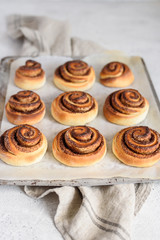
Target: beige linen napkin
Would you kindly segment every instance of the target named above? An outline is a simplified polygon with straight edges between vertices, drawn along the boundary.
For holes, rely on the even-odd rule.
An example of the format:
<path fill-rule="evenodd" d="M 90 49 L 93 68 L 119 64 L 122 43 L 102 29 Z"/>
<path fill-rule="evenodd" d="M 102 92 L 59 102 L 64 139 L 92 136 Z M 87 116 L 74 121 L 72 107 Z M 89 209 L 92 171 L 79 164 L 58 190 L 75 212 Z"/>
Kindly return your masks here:
<path fill-rule="evenodd" d="M 150 184 L 122 184 L 120 185 L 109 186 L 89 187 L 84 186 L 78 187 L 35 187 L 25 186 L 24 191 L 30 196 L 36 198 L 41 198 L 53 192 L 57 194 L 59 198 L 59 202 L 54 220 L 57 228 L 65 240 L 101 240 L 105 239 L 112 240 L 127 240 L 131 238 L 133 216 L 139 211 L 150 192 L 151 189 Z M 19 16 L 13 15 L 8 17 L 7 21 L 8 25 L 8 34 L 15 39 L 22 37 L 24 41 L 21 54 L 26 56 L 49 55 L 85 56 L 94 53 L 104 52 L 104 48 L 91 41 L 86 41 L 76 38 L 70 38 L 69 30 L 70 28 L 68 22 L 63 22 L 43 17 Z"/>

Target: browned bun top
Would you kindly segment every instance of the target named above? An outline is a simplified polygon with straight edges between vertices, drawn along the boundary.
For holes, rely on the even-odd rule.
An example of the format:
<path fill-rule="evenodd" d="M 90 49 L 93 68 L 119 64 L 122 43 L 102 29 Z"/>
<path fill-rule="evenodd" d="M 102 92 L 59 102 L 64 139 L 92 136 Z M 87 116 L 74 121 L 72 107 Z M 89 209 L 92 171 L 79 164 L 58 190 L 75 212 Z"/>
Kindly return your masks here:
<path fill-rule="evenodd" d="M 124 87 L 128 86 L 134 81 L 134 77 L 132 72 L 129 67 L 125 64 L 120 62 L 111 62 L 107 64 L 103 67 L 103 68 L 100 73 L 100 82 L 104 85 L 110 87 Z"/>
<path fill-rule="evenodd" d="M 18 73 L 23 76 L 31 77 L 35 77 L 41 74 L 43 70 L 42 71 L 41 64 L 35 61 L 31 60 L 27 60 L 24 66 L 20 66 L 17 70 Z"/>
<path fill-rule="evenodd" d="M 120 141 L 123 151 L 127 153 L 127 154 L 136 158 L 140 158 L 145 159 L 152 157 L 155 155 L 159 154 L 159 158 L 160 156 L 160 137 L 159 133 L 154 130 L 151 129 L 151 128 L 144 126 L 135 126 L 137 127 L 132 127 L 121 130 L 117 136 L 117 141 Z"/>
<path fill-rule="evenodd" d="M 89 67 L 87 63 L 83 61 L 79 60 L 72 60 L 74 61 L 69 61 L 62 65 L 57 69 L 58 73 L 61 77 L 63 80 L 75 83 L 83 83 L 87 81 L 90 76 L 91 71 L 91 67 Z"/>
<path fill-rule="evenodd" d="M 4 153 L 7 152 L 14 156 L 23 153 L 30 153 L 35 151 L 40 148 L 43 142 L 42 140 L 43 140 L 41 132 L 36 128 L 30 125 L 24 124 L 25 125 L 20 125 L 12 128 L 4 132 L 2 136 L 1 135 L 0 140 L 1 150 L 2 148 Z"/>
<path fill-rule="evenodd" d="M 32 91 L 27 90 L 25 91 L 19 91 L 18 93 L 11 96 L 8 102 L 10 108 L 14 111 L 26 114 L 33 113 L 41 110 L 44 106 L 42 103 L 41 99 L 40 99 L 39 95 Z"/>
<path fill-rule="evenodd" d="M 100 151 L 102 147 L 105 143 L 104 142 L 103 137 L 99 132 L 99 131 L 93 128 L 85 126 L 78 126 L 76 127 L 71 127 L 64 130 L 59 133 L 57 137 L 57 141 L 59 146 L 62 151 L 70 155 L 75 155 L 80 156 L 88 154 L 91 155 L 98 151 Z"/>
<path fill-rule="evenodd" d="M 122 75 L 123 74 L 125 74 L 128 69 L 128 66 L 126 64 L 119 62 L 111 62 L 107 64 L 103 67 L 103 68 L 101 72 L 102 77 L 103 75 L 107 78 L 118 77 Z"/>
<path fill-rule="evenodd" d="M 84 92 L 78 91 L 72 91 L 70 92 L 62 93 L 60 96 L 59 101 L 59 105 L 61 108 L 62 109 L 67 112 L 73 112 L 80 113 L 87 112 L 94 108 L 95 106 L 95 99 L 89 94 Z"/>
<path fill-rule="evenodd" d="M 105 103 L 105 108 L 111 108 L 115 111 L 124 114 L 131 115 L 141 111 L 145 106 L 146 102 L 144 98 L 137 90 L 133 89 L 123 89 L 114 92 L 109 95 L 106 102 Z"/>

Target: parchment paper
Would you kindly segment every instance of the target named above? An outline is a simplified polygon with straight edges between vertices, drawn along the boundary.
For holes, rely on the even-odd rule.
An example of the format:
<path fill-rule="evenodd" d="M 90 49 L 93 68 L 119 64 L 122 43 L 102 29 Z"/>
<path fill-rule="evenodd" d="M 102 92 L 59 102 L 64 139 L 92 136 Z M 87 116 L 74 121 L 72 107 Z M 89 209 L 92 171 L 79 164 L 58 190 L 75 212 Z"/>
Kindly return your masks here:
<path fill-rule="evenodd" d="M 151 89 L 140 57 L 129 57 L 120 55 L 114 52 L 106 54 L 88 56 L 83 60 L 94 67 L 96 74 L 96 81 L 92 89 L 88 90 L 87 92 L 97 99 L 99 107 L 99 112 L 97 118 L 87 125 L 97 128 L 102 133 L 106 139 L 107 145 L 107 153 L 103 160 L 93 166 L 77 168 L 72 167 L 68 167 L 60 163 L 53 157 L 51 148 L 52 146 L 52 142 L 57 133 L 63 129 L 67 128 L 67 127 L 55 121 L 52 117 L 50 111 L 52 101 L 63 91 L 57 89 L 53 82 L 53 75 L 56 68 L 60 65 L 71 59 L 70 58 L 55 56 L 39 57 L 35 59 L 41 63 L 46 73 L 47 81 L 45 86 L 38 90 L 34 91 L 40 95 L 46 106 L 46 114 L 43 120 L 39 123 L 34 125 L 38 128 L 46 135 L 48 142 L 48 149 L 44 157 L 41 162 L 27 167 L 16 167 L 10 166 L 0 161 L 0 179 L 9 180 L 32 180 L 36 179 L 41 181 L 46 180 L 58 180 L 89 179 L 91 178 L 96 179 L 104 179 L 116 177 L 133 178 L 160 179 L 160 161 L 152 167 L 146 168 L 139 168 L 127 166 L 122 163 L 116 158 L 112 152 L 111 147 L 112 140 L 115 134 L 126 126 L 119 126 L 109 122 L 104 118 L 102 109 L 106 98 L 109 94 L 118 88 L 108 88 L 100 84 L 99 79 L 99 73 L 104 65 L 111 61 L 120 61 L 125 63 L 130 67 L 134 74 L 135 80 L 133 84 L 126 88 L 135 88 L 144 96 L 148 99 L 150 106 L 149 112 L 146 119 L 138 125 L 148 126 L 160 132 L 160 116 L 158 108 Z M 24 64 L 27 58 L 22 58 L 15 61 L 11 64 L 10 76 L 6 98 L 6 103 L 10 96 L 21 90 L 14 85 L 14 80 L 15 70 L 20 66 Z M 6 119 L 5 113 L 2 120 L 1 134 L 6 130 L 14 126 Z"/>

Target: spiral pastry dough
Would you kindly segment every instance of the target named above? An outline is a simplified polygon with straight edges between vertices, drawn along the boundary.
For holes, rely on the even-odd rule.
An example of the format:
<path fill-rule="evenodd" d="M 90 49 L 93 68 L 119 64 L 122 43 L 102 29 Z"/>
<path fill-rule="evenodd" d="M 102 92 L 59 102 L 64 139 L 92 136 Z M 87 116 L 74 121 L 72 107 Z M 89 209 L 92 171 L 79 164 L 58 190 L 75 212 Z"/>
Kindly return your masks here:
<path fill-rule="evenodd" d="M 76 60 L 72 61 L 69 61 L 62 65 L 57 68 L 54 74 L 54 79 L 53 79 L 56 86 L 60 89 L 64 91 L 72 91 L 79 90 L 83 91 L 88 89 L 91 88 L 94 83 L 95 79 L 95 72 L 92 66 L 90 66 L 86 63 L 80 60 Z"/>
<path fill-rule="evenodd" d="M 33 164 L 40 161 L 43 157 L 46 151 L 47 147 L 47 141 L 45 136 L 36 128 L 30 125 L 25 124 L 27 125 L 20 125 L 12 128 L 6 131 L 1 135 L 0 140 L 0 159 L 6 163 L 15 166 L 25 166 Z"/>
<path fill-rule="evenodd" d="M 65 125 L 75 126 L 79 125 L 83 125 L 91 121 L 97 116 L 98 110 L 98 104 L 96 100 L 89 94 L 84 92 L 78 91 L 74 91 L 72 92 L 68 92 L 60 94 L 57 98 L 54 99 L 51 106 L 51 113 L 54 119 L 59 122 Z"/>
<path fill-rule="evenodd" d="M 104 114 L 104 115 L 108 121 L 121 125 L 128 125 L 128 126 L 139 123 L 144 120 L 148 112 L 149 108 L 149 104 L 148 102 L 137 90 L 133 89 L 123 89 L 114 92 L 108 96 L 105 102 L 103 110 Z"/>
<path fill-rule="evenodd" d="M 35 61 L 31 60 L 27 60 L 24 66 L 20 66 L 16 71 L 15 76 L 15 80 L 14 78 L 15 85 L 22 89 L 29 90 L 37 89 L 41 87 L 45 84 L 46 79 L 45 77 L 45 73 L 43 69 L 41 68 L 41 64 Z"/>
<path fill-rule="evenodd" d="M 106 65 L 105 65 L 101 71 L 100 76 L 100 82 L 104 85 L 108 87 L 125 87 L 130 85 L 134 80 L 134 76 L 132 72 L 129 67 L 125 64 L 120 62 L 111 62 Z"/>
<path fill-rule="evenodd" d="M 113 152 L 118 159 L 124 163 L 131 166 L 142 167 L 147 167 L 151 166 L 157 162 L 160 158 L 160 137 L 159 133 L 145 126 L 135 126 L 137 127 L 132 127 L 126 128 L 122 130 L 116 134 L 113 140 L 112 146 Z"/>
<path fill-rule="evenodd" d="M 32 91 L 27 90 L 25 91 L 21 91 L 16 94 L 11 96 L 5 107 L 7 119 L 12 123 L 16 125 L 22 124 L 26 124 L 26 123 L 30 124 L 34 124 L 42 120 L 44 116 L 45 112 L 45 106 L 44 102 L 40 99 L 39 95 Z"/>
<path fill-rule="evenodd" d="M 105 138 L 95 129 L 91 127 L 83 126 L 78 126 L 76 127 L 72 127 L 65 129 L 58 133 L 56 137 L 54 138 L 52 148 L 54 157 L 59 161 L 64 164 L 70 166 L 76 167 L 87 166 L 91 165 L 101 160 L 104 156 L 106 152 L 106 145 Z"/>

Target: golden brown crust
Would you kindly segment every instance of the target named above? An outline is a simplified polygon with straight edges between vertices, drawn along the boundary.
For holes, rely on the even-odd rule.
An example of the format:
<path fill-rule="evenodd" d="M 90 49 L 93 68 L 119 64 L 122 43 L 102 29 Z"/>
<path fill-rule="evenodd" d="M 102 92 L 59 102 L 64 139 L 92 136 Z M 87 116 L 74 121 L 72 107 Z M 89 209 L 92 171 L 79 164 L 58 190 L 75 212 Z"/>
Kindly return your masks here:
<path fill-rule="evenodd" d="M 106 144 L 105 139 L 96 129 L 86 126 L 78 126 L 76 127 L 72 127 L 65 129 L 58 133 L 56 137 L 54 138 L 52 148 L 53 154 L 56 159 L 62 163 L 69 166 L 76 167 L 88 166 L 93 164 L 101 160 L 104 156 L 106 152 Z"/>
<path fill-rule="evenodd" d="M 57 98 L 54 99 L 51 106 L 51 112 L 54 119 L 59 122 L 65 125 L 75 126 L 79 125 L 83 125 L 91 121 L 97 116 L 98 110 L 98 104 L 96 100 L 89 94 L 84 92 L 78 91 L 74 91 L 72 92 L 68 92 L 60 94 Z"/>
<path fill-rule="evenodd" d="M 18 87 L 26 90 L 30 90 L 37 89 L 41 87 L 45 84 L 45 73 L 43 69 L 41 68 L 41 64 L 35 61 L 31 60 L 27 60 L 24 66 L 20 66 L 16 71 L 15 77 L 14 81 L 16 86 L 18 86 Z"/>
<path fill-rule="evenodd" d="M 101 71 L 100 76 L 100 81 L 104 86 L 111 87 L 125 87 L 130 85 L 134 80 L 134 76 L 132 72 L 129 67 L 125 64 L 120 62 L 111 62 L 107 64 L 106 64 Z"/>
<path fill-rule="evenodd" d="M 135 126 L 137 127 L 132 127 L 126 128 L 122 130 L 115 135 L 113 140 L 112 147 L 113 152 L 118 159 L 127 165 L 138 167 L 147 167 L 151 166 L 160 160 L 160 134 L 155 131 L 145 126 Z"/>
<path fill-rule="evenodd" d="M 20 125 L 12 128 L 4 132 L 0 138 L 0 159 L 6 163 L 15 166 L 27 166 L 35 163 L 40 161 L 43 157 L 46 151 L 47 147 L 47 141 L 45 136 L 36 128 L 30 125 L 25 124 L 27 125 Z"/>
<path fill-rule="evenodd" d="M 57 68 L 54 74 L 54 79 L 53 79 L 56 86 L 60 89 L 64 91 L 72 91 L 79 90 L 83 91 L 88 89 L 91 88 L 94 83 L 95 79 L 95 72 L 93 68 L 86 63 L 80 60 L 75 60 L 67 62 L 66 63 L 62 65 Z"/>
<path fill-rule="evenodd" d="M 30 125 L 37 123 L 42 120 L 45 114 L 45 106 L 44 102 L 40 99 L 39 95 L 32 91 L 26 91 L 28 90 L 24 91 L 21 91 L 16 94 L 12 95 L 7 103 L 5 107 L 7 119 L 12 123 L 16 125 L 25 124 L 32 124 Z"/>
<path fill-rule="evenodd" d="M 127 126 L 133 125 L 139 123 L 144 120 L 148 112 L 149 108 L 149 104 L 148 102 L 137 90 L 133 89 L 123 89 L 114 92 L 107 97 L 103 108 L 104 115 L 107 120 L 114 123 L 121 125 L 129 125 Z"/>

